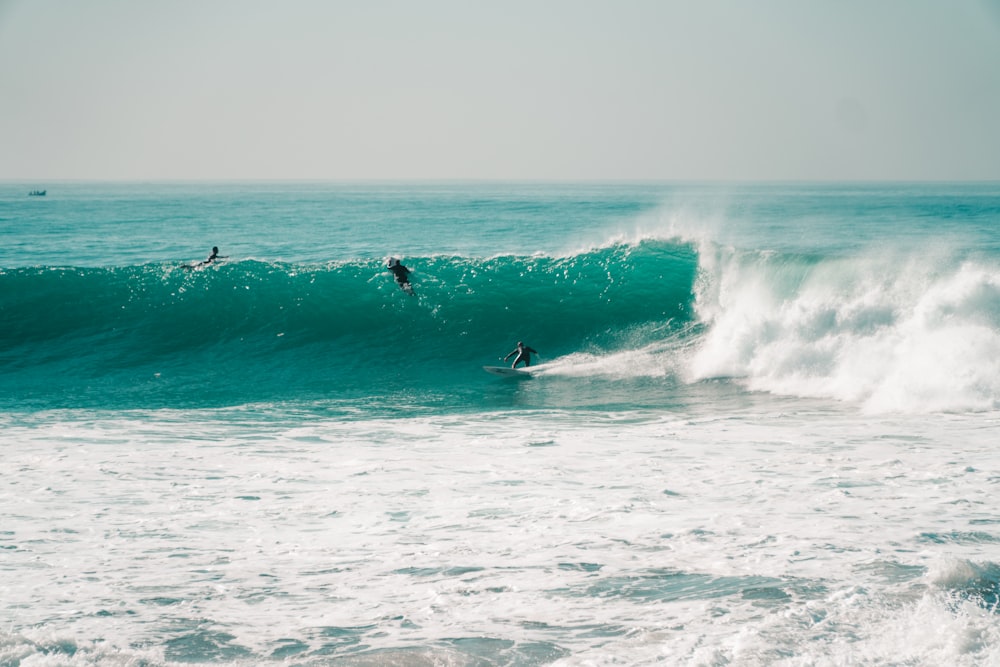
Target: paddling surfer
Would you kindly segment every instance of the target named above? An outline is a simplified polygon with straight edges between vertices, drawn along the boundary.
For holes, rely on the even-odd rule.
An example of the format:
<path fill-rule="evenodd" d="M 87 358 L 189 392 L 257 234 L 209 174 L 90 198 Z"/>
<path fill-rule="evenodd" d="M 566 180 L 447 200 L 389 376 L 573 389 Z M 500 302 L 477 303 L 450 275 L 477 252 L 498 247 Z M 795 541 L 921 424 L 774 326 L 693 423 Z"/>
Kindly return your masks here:
<path fill-rule="evenodd" d="M 211 253 L 206 260 L 192 264 L 183 264 L 181 268 L 192 269 L 202 266 L 206 266 L 219 260 L 227 258 L 229 256 L 220 256 L 218 247 L 213 246 Z"/>
<path fill-rule="evenodd" d="M 228 256 L 219 256 L 218 254 L 219 250 L 218 247 L 213 246 L 210 256 L 204 261 L 200 264 L 206 265 L 211 263 L 218 259 L 224 259 Z"/>

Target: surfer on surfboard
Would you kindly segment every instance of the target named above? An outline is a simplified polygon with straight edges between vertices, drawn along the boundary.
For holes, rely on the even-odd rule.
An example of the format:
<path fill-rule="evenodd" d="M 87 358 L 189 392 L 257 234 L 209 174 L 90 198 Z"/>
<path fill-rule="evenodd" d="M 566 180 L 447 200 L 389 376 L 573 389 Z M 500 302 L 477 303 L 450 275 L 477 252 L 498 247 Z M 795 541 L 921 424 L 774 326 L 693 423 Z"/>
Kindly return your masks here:
<path fill-rule="evenodd" d="M 218 260 L 227 258 L 229 256 L 222 256 L 218 255 L 219 249 L 213 245 L 211 253 L 207 259 L 201 262 L 194 264 L 188 264 L 182 265 L 182 268 L 188 269 L 192 269 L 200 266 L 204 266 L 212 263 Z"/>
<path fill-rule="evenodd" d="M 211 263 L 218 259 L 224 259 L 228 256 L 219 256 L 218 254 L 219 250 L 218 247 L 213 246 L 210 256 L 204 261 L 200 264 L 206 265 Z"/>
<path fill-rule="evenodd" d="M 525 367 L 529 367 L 531 363 L 530 354 L 538 354 L 538 352 L 532 348 L 526 345 L 522 342 L 518 340 L 516 349 L 507 354 L 503 359 L 504 363 L 512 356 L 516 355 L 511 368 L 516 368 L 519 363 L 523 362 Z"/>
<path fill-rule="evenodd" d="M 399 260 L 391 256 L 387 262 L 386 267 L 394 276 L 396 281 L 403 290 L 409 294 L 414 294 L 412 286 L 409 281 L 408 276 L 411 270 L 401 264 Z"/>

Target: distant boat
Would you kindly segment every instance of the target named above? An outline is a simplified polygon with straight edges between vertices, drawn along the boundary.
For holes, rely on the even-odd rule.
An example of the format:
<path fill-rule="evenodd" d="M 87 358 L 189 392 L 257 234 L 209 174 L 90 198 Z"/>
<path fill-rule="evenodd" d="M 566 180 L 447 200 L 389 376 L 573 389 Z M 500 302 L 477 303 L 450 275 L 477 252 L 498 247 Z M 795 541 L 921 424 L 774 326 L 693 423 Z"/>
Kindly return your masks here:
<path fill-rule="evenodd" d="M 47 191 L 45 190 L 33 190 L 28 193 L 29 196 L 45 196 Z"/>

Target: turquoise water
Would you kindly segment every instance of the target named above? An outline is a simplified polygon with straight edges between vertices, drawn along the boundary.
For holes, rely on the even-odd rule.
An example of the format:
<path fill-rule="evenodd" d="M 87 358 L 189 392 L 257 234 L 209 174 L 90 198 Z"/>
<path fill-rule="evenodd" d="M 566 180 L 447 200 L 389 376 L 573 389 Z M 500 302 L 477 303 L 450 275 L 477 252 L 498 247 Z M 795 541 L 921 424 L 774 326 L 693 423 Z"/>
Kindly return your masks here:
<path fill-rule="evenodd" d="M 996 432 L 1000 411 L 1000 186 L 993 184 L 0 183 L 0 533 L 0 664 L 469 665 L 687 664 L 692 665 L 997 664 L 1000 646 Z M 486 374 L 521 339 L 539 351 L 530 379 L 510 380 Z M 412 269 L 413 296 L 402 292 L 384 266 L 391 255 Z M 216 245 L 225 260 L 194 269 Z"/>
<path fill-rule="evenodd" d="M 908 262 L 928 260 L 912 276 L 913 288 L 969 261 L 996 264 L 999 199 L 990 186 L 783 186 L 355 185 L 109 185 L 65 184 L 44 198 L 24 196 L 23 185 L 3 189 L 0 309 L 6 324 L 0 332 L 0 405 L 10 409 L 216 407 L 275 401 L 386 400 L 446 410 L 496 408 L 488 392 L 492 380 L 480 372 L 525 338 L 550 361 L 576 353 L 604 355 L 661 345 L 661 357 L 675 356 L 705 335 L 710 283 L 745 274 L 762 284 L 757 293 L 795 299 L 807 282 L 828 279 L 834 294 L 828 317 L 842 318 L 862 273 L 898 270 L 872 265 L 871 253 L 890 253 Z M 669 381 L 665 393 L 628 383 L 582 388 L 596 404 L 653 408 L 677 393 Z M 387 255 L 400 255 L 414 272 L 416 299 L 400 292 L 383 267 Z M 191 272 L 182 266 L 201 259 L 217 244 L 228 261 Z M 563 389 L 542 401 L 542 407 L 562 404 Z M 994 305 L 986 301 L 979 316 L 996 320 Z M 889 294 L 882 310 L 907 306 Z M 730 252 L 723 266 L 709 266 L 719 252 Z M 892 281 L 911 280 L 901 271 Z"/>

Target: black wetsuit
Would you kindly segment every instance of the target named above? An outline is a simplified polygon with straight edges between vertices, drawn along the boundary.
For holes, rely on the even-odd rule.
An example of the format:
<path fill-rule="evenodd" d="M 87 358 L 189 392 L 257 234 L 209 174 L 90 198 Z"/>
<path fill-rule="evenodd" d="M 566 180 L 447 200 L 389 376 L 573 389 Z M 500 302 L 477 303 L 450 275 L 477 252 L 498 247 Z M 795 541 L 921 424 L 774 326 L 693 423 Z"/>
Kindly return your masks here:
<path fill-rule="evenodd" d="M 515 354 L 517 355 L 511 367 L 515 369 L 518 364 L 523 361 L 526 367 L 529 367 L 531 362 L 530 354 L 538 354 L 537 351 L 530 347 L 523 345 L 519 345 L 516 349 L 504 357 L 504 361 L 505 361 Z"/>
<path fill-rule="evenodd" d="M 218 259 L 223 259 L 227 257 L 218 255 L 218 247 L 213 247 L 212 251 L 209 257 L 200 264 L 205 265 L 212 263 Z"/>
<path fill-rule="evenodd" d="M 388 268 L 393 274 L 397 283 L 404 288 L 409 284 L 408 275 L 411 271 L 402 264 L 397 263 L 388 267 Z"/>

